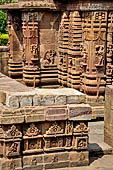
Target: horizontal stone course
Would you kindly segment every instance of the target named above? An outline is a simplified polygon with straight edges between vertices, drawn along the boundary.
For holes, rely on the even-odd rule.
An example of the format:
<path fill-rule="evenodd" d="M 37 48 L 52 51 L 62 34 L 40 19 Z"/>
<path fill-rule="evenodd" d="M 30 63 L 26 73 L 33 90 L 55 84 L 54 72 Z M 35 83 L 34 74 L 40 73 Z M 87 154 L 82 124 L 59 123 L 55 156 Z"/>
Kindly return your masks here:
<path fill-rule="evenodd" d="M 44 106 L 33 106 L 18 108 L 9 108 L 1 105 L 0 124 L 9 124 L 27 122 L 25 123 L 35 122 L 46 121 L 50 121 L 67 120 L 89 120 L 91 119 L 91 115 L 92 111 L 90 105 L 88 104 L 70 104 L 66 105 Z"/>
<path fill-rule="evenodd" d="M 30 92 L 4 92 L 4 103 L 6 103 L 6 107 L 7 106 L 11 108 L 16 108 L 30 106 L 46 106 L 61 105 L 72 104 L 76 104 L 85 103 L 85 99 L 86 99 L 85 95 L 80 92 L 79 92 L 76 90 L 68 88 L 64 88 L 61 92 L 61 89 L 51 89 L 50 93 L 48 89 L 40 89 L 34 90 Z M 2 92 L 1 95 L 3 95 Z"/>

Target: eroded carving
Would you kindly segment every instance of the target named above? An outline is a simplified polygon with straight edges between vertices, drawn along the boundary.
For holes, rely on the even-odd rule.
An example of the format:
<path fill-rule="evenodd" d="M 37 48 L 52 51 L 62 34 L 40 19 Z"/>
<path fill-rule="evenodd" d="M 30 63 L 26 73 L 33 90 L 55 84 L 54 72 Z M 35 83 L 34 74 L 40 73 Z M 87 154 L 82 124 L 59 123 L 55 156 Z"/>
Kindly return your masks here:
<path fill-rule="evenodd" d="M 80 123 L 78 126 L 77 124 L 73 130 L 73 132 L 88 132 L 89 129 L 88 128 L 85 123 Z"/>
<path fill-rule="evenodd" d="M 33 123 L 31 124 L 30 125 L 30 126 L 27 130 L 24 135 L 30 137 L 36 136 L 40 134 L 41 131 L 36 127 L 34 123 Z"/>
<path fill-rule="evenodd" d="M 55 63 L 56 57 L 56 51 L 52 50 L 48 50 L 48 52 L 47 50 L 42 60 L 42 64 L 43 66 L 47 66 L 57 64 Z"/>
<path fill-rule="evenodd" d="M 59 134 L 63 134 L 63 129 L 59 126 L 57 122 L 54 122 L 46 132 L 47 135 L 52 135 Z"/>
<path fill-rule="evenodd" d="M 11 137 L 9 138 L 14 137 L 22 137 L 22 133 L 17 129 L 15 125 L 11 125 L 13 126 L 6 132 L 5 137 Z"/>

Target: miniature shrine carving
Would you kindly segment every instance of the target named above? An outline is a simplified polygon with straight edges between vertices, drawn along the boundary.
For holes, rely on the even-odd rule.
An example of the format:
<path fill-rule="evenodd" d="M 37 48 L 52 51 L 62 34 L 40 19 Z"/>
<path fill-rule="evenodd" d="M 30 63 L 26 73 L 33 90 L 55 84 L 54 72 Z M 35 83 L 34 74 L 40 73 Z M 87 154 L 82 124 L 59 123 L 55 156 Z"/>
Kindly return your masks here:
<path fill-rule="evenodd" d="M 57 124 L 59 123 L 54 122 L 50 127 L 46 133 L 47 135 L 51 134 L 49 135 L 62 134 L 63 133 L 63 129 Z"/>

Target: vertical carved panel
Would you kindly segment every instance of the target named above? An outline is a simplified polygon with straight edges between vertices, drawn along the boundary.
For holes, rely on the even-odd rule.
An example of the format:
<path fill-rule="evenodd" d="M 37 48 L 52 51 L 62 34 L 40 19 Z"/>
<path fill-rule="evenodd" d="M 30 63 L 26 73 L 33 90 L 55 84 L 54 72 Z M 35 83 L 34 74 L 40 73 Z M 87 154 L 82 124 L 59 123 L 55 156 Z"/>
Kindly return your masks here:
<path fill-rule="evenodd" d="M 34 153 L 42 152 L 43 151 L 42 146 L 42 138 L 43 138 L 41 129 L 41 125 L 36 126 L 33 122 L 32 124 L 31 124 L 28 126 L 24 127 L 24 132 L 23 130 L 24 136 L 23 135 L 24 143 L 24 149 L 23 154 Z"/>
<path fill-rule="evenodd" d="M 66 86 L 67 84 L 67 72 L 68 66 L 67 68 L 68 53 L 68 25 L 69 27 L 68 13 L 64 12 L 62 16 L 62 17 L 59 33 L 59 63 L 58 67 L 59 69 L 59 73 L 58 80 L 60 84 L 61 82 L 61 85 Z"/>
<path fill-rule="evenodd" d="M 106 35 L 107 17 L 107 12 L 101 11 L 97 11 L 95 12 L 84 12 L 83 15 L 83 51 L 84 61 L 83 63 L 84 71 L 83 88 L 84 92 L 89 95 L 94 95 L 98 97 L 100 95 L 104 94 L 105 88 L 105 62 L 106 44 Z"/>
<path fill-rule="evenodd" d="M 80 13 L 77 11 L 70 13 L 70 17 L 69 22 L 70 20 L 69 27 L 69 38 L 68 55 L 68 83 L 67 83 L 69 87 L 76 88 L 74 89 L 79 89 L 80 87 L 80 66 L 81 56 L 80 49 L 80 45 L 82 41 L 82 28 L 81 23 L 82 25 Z"/>
<path fill-rule="evenodd" d="M 8 11 L 8 25 L 9 41 L 9 54 L 8 67 L 8 71 L 9 69 L 8 73 L 10 77 L 18 79 L 18 78 L 22 78 L 23 65 L 22 62 L 22 54 L 21 39 L 22 35 L 21 26 L 21 16 L 20 12 L 18 15 L 15 13 L 9 13 Z"/>
<path fill-rule="evenodd" d="M 39 85 L 40 79 L 40 70 L 39 72 L 40 65 L 39 50 L 38 33 L 39 26 L 38 25 L 39 16 L 38 12 L 26 12 L 22 14 L 23 25 L 22 30 L 23 28 L 23 59 L 25 64 L 24 68 L 23 77 L 24 82 L 28 85 L 34 86 L 35 87 L 38 83 Z"/>
<path fill-rule="evenodd" d="M 106 60 L 107 62 L 106 69 L 106 83 L 107 85 L 112 84 L 112 78 L 113 64 L 113 58 L 112 60 L 113 52 L 113 12 L 109 12 L 108 17 L 108 23 L 107 38 L 107 51 L 106 58 L 107 56 Z"/>

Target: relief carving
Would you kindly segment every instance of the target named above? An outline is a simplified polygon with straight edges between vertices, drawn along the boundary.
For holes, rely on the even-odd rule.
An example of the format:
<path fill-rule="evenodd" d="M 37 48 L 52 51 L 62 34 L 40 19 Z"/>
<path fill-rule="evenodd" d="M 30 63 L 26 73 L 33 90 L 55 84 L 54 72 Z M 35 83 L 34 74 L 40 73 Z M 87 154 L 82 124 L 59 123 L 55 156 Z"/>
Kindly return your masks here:
<path fill-rule="evenodd" d="M 78 125 L 76 125 L 73 131 L 74 132 L 88 132 L 89 129 L 88 128 L 85 124 L 86 123 L 81 123 Z"/>
<path fill-rule="evenodd" d="M 11 125 L 13 126 L 6 132 L 5 137 L 11 137 L 9 138 L 14 137 L 22 137 L 22 133 L 17 129 L 15 125 Z"/>
<path fill-rule="evenodd" d="M 57 147 L 63 147 L 63 138 L 58 138 L 58 143 Z"/>
<path fill-rule="evenodd" d="M 79 139 L 77 145 L 77 149 L 87 149 L 87 143 L 86 139 Z"/>
<path fill-rule="evenodd" d="M 19 143 L 15 142 L 13 143 L 11 143 L 6 146 L 8 146 L 7 151 L 7 156 L 14 156 L 16 153 L 16 155 L 19 154 Z"/>
<path fill-rule="evenodd" d="M 46 138 L 45 141 L 45 148 L 50 148 L 51 147 L 51 143 L 50 138 Z"/>
<path fill-rule="evenodd" d="M 36 136 L 40 134 L 41 131 L 36 127 L 34 123 L 33 123 L 31 124 L 30 125 L 30 126 L 27 130 L 24 135 L 30 137 Z"/>
<path fill-rule="evenodd" d="M 47 66 L 57 64 L 55 63 L 56 57 L 56 51 L 52 50 L 47 50 L 42 60 L 42 64 L 43 66 Z"/>
<path fill-rule="evenodd" d="M 54 122 L 46 132 L 47 135 L 54 135 L 59 134 L 63 134 L 63 129 L 57 124 L 59 123 Z"/>
<path fill-rule="evenodd" d="M 38 56 L 39 54 L 38 55 L 39 52 L 39 48 L 37 44 L 33 44 L 30 46 L 31 52 L 34 58 L 40 57 Z"/>
<path fill-rule="evenodd" d="M 15 170 L 16 168 L 16 166 L 13 160 L 12 161 L 10 164 L 10 168 L 11 170 Z"/>
<path fill-rule="evenodd" d="M 103 66 L 104 64 L 104 58 L 105 50 L 104 45 L 96 45 L 95 48 L 95 52 L 96 56 L 95 60 L 95 64 L 101 66 L 99 65 Z"/>
<path fill-rule="evenodd" d="M 64 133 L 68 134 L 72 134 L 73 130 L 73 122 L 67 121 L 66 124 L 66 132 Z"/>
<path fill-rule="evenodd" d="M 28 149 L 30 150 L 37 149 L 37 145 L 36 140 L 30 140 L 29 142 Z"/>
<path fill-rule="evenodd" d="M 73 146 L 72 145 L 71 141 L 71 137 L 66 137 L 66 145 L 64 146 L 69 147 Z"/>
<path fill-rule="evenodd" d="M 31 161 L 32 166 L 33 165 L 37 165 L 38 162 L 36 158 L 33 158 Z"/>

